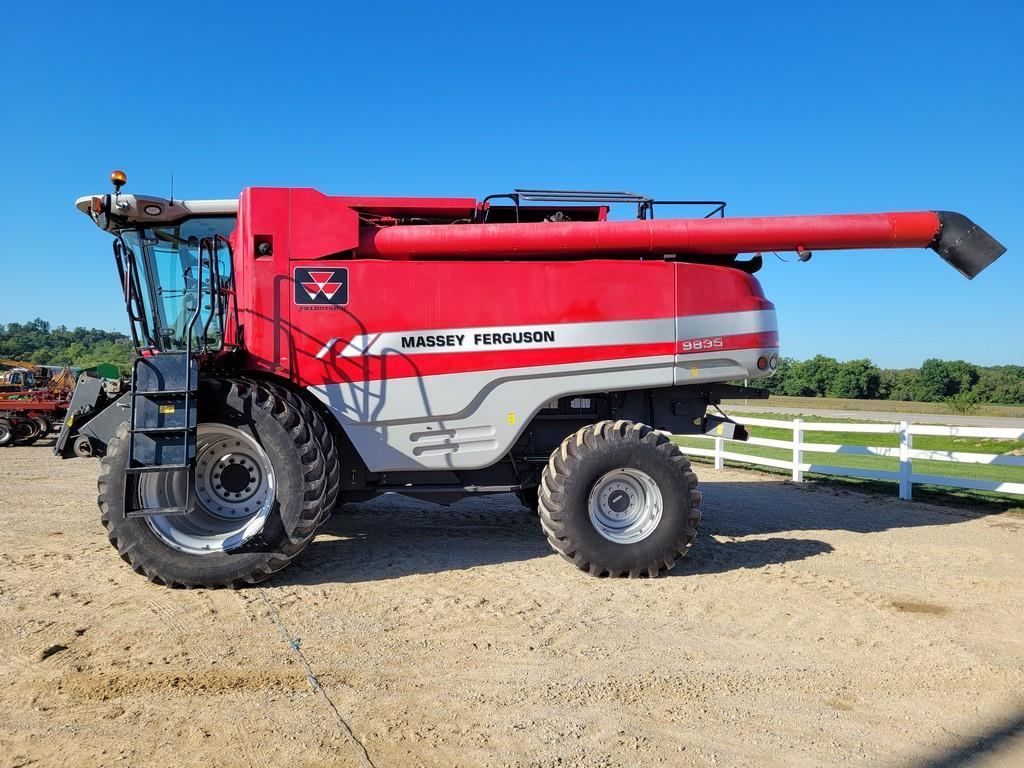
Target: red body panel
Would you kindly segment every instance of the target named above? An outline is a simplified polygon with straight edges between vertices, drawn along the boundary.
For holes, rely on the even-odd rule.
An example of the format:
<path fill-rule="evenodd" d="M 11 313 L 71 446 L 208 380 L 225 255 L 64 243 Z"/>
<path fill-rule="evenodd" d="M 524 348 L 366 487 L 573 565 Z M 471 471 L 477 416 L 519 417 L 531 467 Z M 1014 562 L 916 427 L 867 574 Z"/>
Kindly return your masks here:
<path fill-rule="evenodd" d="M 357 197 L 333 196 L 329 199 L 334 203 L 350 206 L 358 211 L 370 214 L 393 217 L 411 216 L 416 217 L 450 217 L 454 219 L 469 218 L 473 217 L 477 209 L 477 201 L 473 198 L 431 198 L 395 197 Z"/>
<path fill-rule="evenodd" d="M 292 302 L 293 286 L 288 269 L 297 266 L 276 253 L 273 258 L 254 261 L 255 280 L 279 289 L 255 292 L 241 280 L 238 287 L 245 344 L 253 368 L 288 376 L 302 386 L 589 361 L 674 354 L 679 350 L 674 336 L 609 346 L 596 337 L 585 346 L 494 351 L 416 352 L 342 356 L 340 351 L 356 337 L 384 333 L 492 327 L 555 327 L 565 324 L 676 318 L 680 316 L 773 309 L 753 277 L 727 267 L 656 261 L 515 262 L 408 262 L 326 259 L 306 264 L 315 267 L 346 267 L 349 275 L 349 304 L 340 307 L 300 306 Z M 748 334 L 730 338 L 728 348 L 777 347 L 777 335 Z M 334 343 L 325 355 L 317 357 L 332 339 Z"/>
<path fill-rule="evenodd" d="M 697 225 L 701 222 L 613 222 L 470 225 L 413 225 L 378 228 L 359 224 L 361 212 L 392 217 L 413 211 L 420 215 L 463 215 L 476 205 L 470 199 L 334 198 L 309 189 L 251 188 L 242 193 L 235 237 L 235 299 L 241 333 L 228 328 L 228 340 L 245 348 L 249 367 L 286 377 L 303 386 L 489 370 L 692 353 L 673 332 L 609 345 L 598 332 L 573 346 L 438 351 L 372 349 L 366 354 L 341 354 L 353 340 L 387 332 L 420 332 L 470 328 L 559 327 L 568 324 L 650 320 L 773 309 L 754 277 L 734 268 L 660 260 L 557 260 L 564 252 L 551 244 L 569 233 L 575 249 L 587 244 L 588 253 L 636 248 L 639 241 L 649 250 L 672 238 L 658 233 L 667 225 Z M 543 253 L 556 260 L 509 261 L 440 259 L 418 262 L 366 258 L 365 244 L 437 239 L 429 254 L 456 256 L 445 238 L 479 238 L 480 248 L 504 248 L 506 233 L 525 233 L 537 255 Z M 296 268 L 347 269 L 347 303 L 341 306 L 300 305 L 294 300 Z M 775 332 L 722 334 L 719 349 L 776 348 L 779 340 Z M 889 222 L 872 217 L 856 220 L 857 226 L 892 231 Z M 257 244 L 270 242 L 272 253 L 261 255 Z M 610 233 L 594 239 L 591 227 Z M 699 225 L 687 237 L 702 237 Z"/>

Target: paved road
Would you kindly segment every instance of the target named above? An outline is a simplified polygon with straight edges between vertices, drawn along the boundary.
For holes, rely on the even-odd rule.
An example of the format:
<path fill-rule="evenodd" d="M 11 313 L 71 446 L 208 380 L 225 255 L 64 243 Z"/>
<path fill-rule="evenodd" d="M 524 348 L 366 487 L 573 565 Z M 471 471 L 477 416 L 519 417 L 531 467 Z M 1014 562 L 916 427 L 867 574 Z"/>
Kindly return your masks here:
<path fill-rule="evenodd" d="M 1024 418 L 1000 417 L 969 415 L 955 415 L 848 410 L 838 410 L 818 408 L 788 407 L 757 405 L 723 405 L 725 411 L 752 413 L 777 413 L 799 415 L 807 415 L 871 421 L 906 421 L 922 424 L 938 424 L 954 426 L 1011 427 L 1024 429 Z"/>

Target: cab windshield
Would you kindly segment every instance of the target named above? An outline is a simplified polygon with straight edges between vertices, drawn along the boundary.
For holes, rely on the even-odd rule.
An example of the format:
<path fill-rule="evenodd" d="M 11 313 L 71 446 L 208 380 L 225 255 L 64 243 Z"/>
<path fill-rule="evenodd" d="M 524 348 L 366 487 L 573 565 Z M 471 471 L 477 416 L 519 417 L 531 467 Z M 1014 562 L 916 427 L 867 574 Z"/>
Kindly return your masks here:
<path fill-rule="evenodd" d="M 211 281 L 219 278 L 220 287 L 229 287 L 231 280 L 231 262 L 229 250 L 224 242 L 214 240 L 218 235 L 226 238 L 235 227 L 235 216 L 190 219 L 170 225 L 134 230 L 126 230 L 121 233 L 130 254 L 129 261 L 137 272 L 137 292 L 145 322 L 136 323 L 140 346 L 156 348 L 164 352 L 187 349 L 187 331 L 198 302 L 201 311 L 192 329 L 192 348 L 220 349 L 224 334 L 223 300 L 212 300 Z M 202 240 L 218 242 L 214 273 L 207 260 L 208 250 L 204 249 L 204 261 L 199 285 L 199 248 Z"/>

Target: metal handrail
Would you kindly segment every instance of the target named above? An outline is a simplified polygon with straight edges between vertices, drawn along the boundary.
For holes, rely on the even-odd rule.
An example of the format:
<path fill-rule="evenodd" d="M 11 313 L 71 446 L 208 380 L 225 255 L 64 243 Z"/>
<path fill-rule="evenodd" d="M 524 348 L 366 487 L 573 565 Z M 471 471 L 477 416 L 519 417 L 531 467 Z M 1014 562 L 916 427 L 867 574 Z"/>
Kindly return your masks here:
<path fill-rule="evenodd" d="M 217 274 L 216 261 L 217 242 L 215 238 L 205 238 L 200 241 L 198 256 L 200 263 L 199 274 L 201 278 L 201 266 L 204 250 L 207 255 L 210 275 L 209 282 L 209 295 L 210 301 L 208 314 L 202 330 L 202 353 L 207 352 L 209 340 L 209 331 L 214 315 L 217 310 L 217 301 L 216 294 L 217 288 L 215 275 Z M 203 309 L 201 304 L 203 296 L 201 279 L 197 287 L 197 310 Z"/>
<path fill-rule="evenodd" d="M 124 241 L 119 233 L 113 244 L 114 253 L 124 293 L 125 306 L 129 317 L 133 341 L 136 350 L 140 349 L 139 339 L 136 324 L 143 335 L 148 348 L 159 348 L 158 344 L 154 338 L 149 326 L 141 296 L 141 287 L 138 277 L 138 268 L 135 262 L 135 255 L 131 248 Z"/>
<path fill-rule="evenodd" d="M 516 212 L 516 223 L 520 221 L 520 201 L 580 203 L 603 203 L 607 204 L 632 203 L 637 204 L 637 218 L 643 220 L 648 218 L 653 219 L 655 205 L 684 205 L 715 206 L 704 218 L 711 218 L 715 216 L 725 217 L 726 201 L 716 200 L 658 200 L 650 196 L 629 192 L 615 191 L 516 189 L 509 193 L 487 195 L 480 204 L 485 207 L 491 199 L 508 199 L 512 201 Z M 483 215 L 483 224 L 487 221 L 486 208 Z"/>
<path fill-rule="evenodd" d="M 200 240 L 198 251 L 196 289 L 195 295 L 196 301 L 195 308 L 185 328 L 186 354 L 187 358 L 191 361 L 192 351 L 192 341 L 194 329 L 201 313 L 202 305 L 202 287 L 203 258 L 204 243 L 208 242 L 208 237 Z"/>
<path fill-rule="evenodd" d="M 238 334 L 239 324 L 237 299 L 233 287 L 225 288 L 225 284 L 219 270 L 219 259 L 214 263 L 217 271 L 218 290 L 218 294 L 222 299 L 225 295 L 233 298 L 231 305 L 234 317 L 235 331 Z M 218 233 L 214 238 L 218 241 L 224 243 L 227 250 L 228 263 L 232 265 L 233 251 L 230 239 Z M 226 311 L 221 314 L 222 320 L 222 346 L 223 341 L 226 337 Z"/>
<path fill-rule="evenodd" d="M 641 203 L 638 207 L 638 219 L 654 218 L 654 209 L 655 205 L 682 205 L 715 206 L 709 213 L 705 214 L 703 218 L 707 219 L 718 215 L 722 218 L 725 218 L 726 201 L 706 200 L 660 200 L 650 199 L 644 203 Z"/>

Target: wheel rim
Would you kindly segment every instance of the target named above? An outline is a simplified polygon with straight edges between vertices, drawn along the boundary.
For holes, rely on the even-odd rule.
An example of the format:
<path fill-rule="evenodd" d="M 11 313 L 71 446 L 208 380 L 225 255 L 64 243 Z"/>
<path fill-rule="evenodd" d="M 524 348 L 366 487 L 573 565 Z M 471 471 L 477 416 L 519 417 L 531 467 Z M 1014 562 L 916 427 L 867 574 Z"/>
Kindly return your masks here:
<path fill-rule="evenodd" d="M 648 474 L 633 468 L 618 468 L 603 475 L 593 486 L 588 500 L 589 516 L 592 524 L 602 537 L 614 543 L 627 544 L 638 542 L 650 536 L 660 523 L 663 510 L 663 498 L 659 487 Z"/>
<path fill-rule="evenodd" d="M 11 439 L 13 432 L 12 428 L 7 422 L 0 422 L 0 444 L 5 444 Z"/>
<path fill-rule="evenodd" d="M 201 555 L 235 550 L 261 531 L 273 507 L 276 483 L 272 464 L 264 449 L 248 434 L 236 428 L 220 424 L 202 424 L 198 426 L 195 471 L 195 503 L 193 511 L 185 515 L 157 515 L 144 518 L 153 532 L 165 545 L 182 552 Z M 142 474 L 137 482 L 140 507 L 183 506 L 185 501 L 187 474 L 181 470 Z"/>

